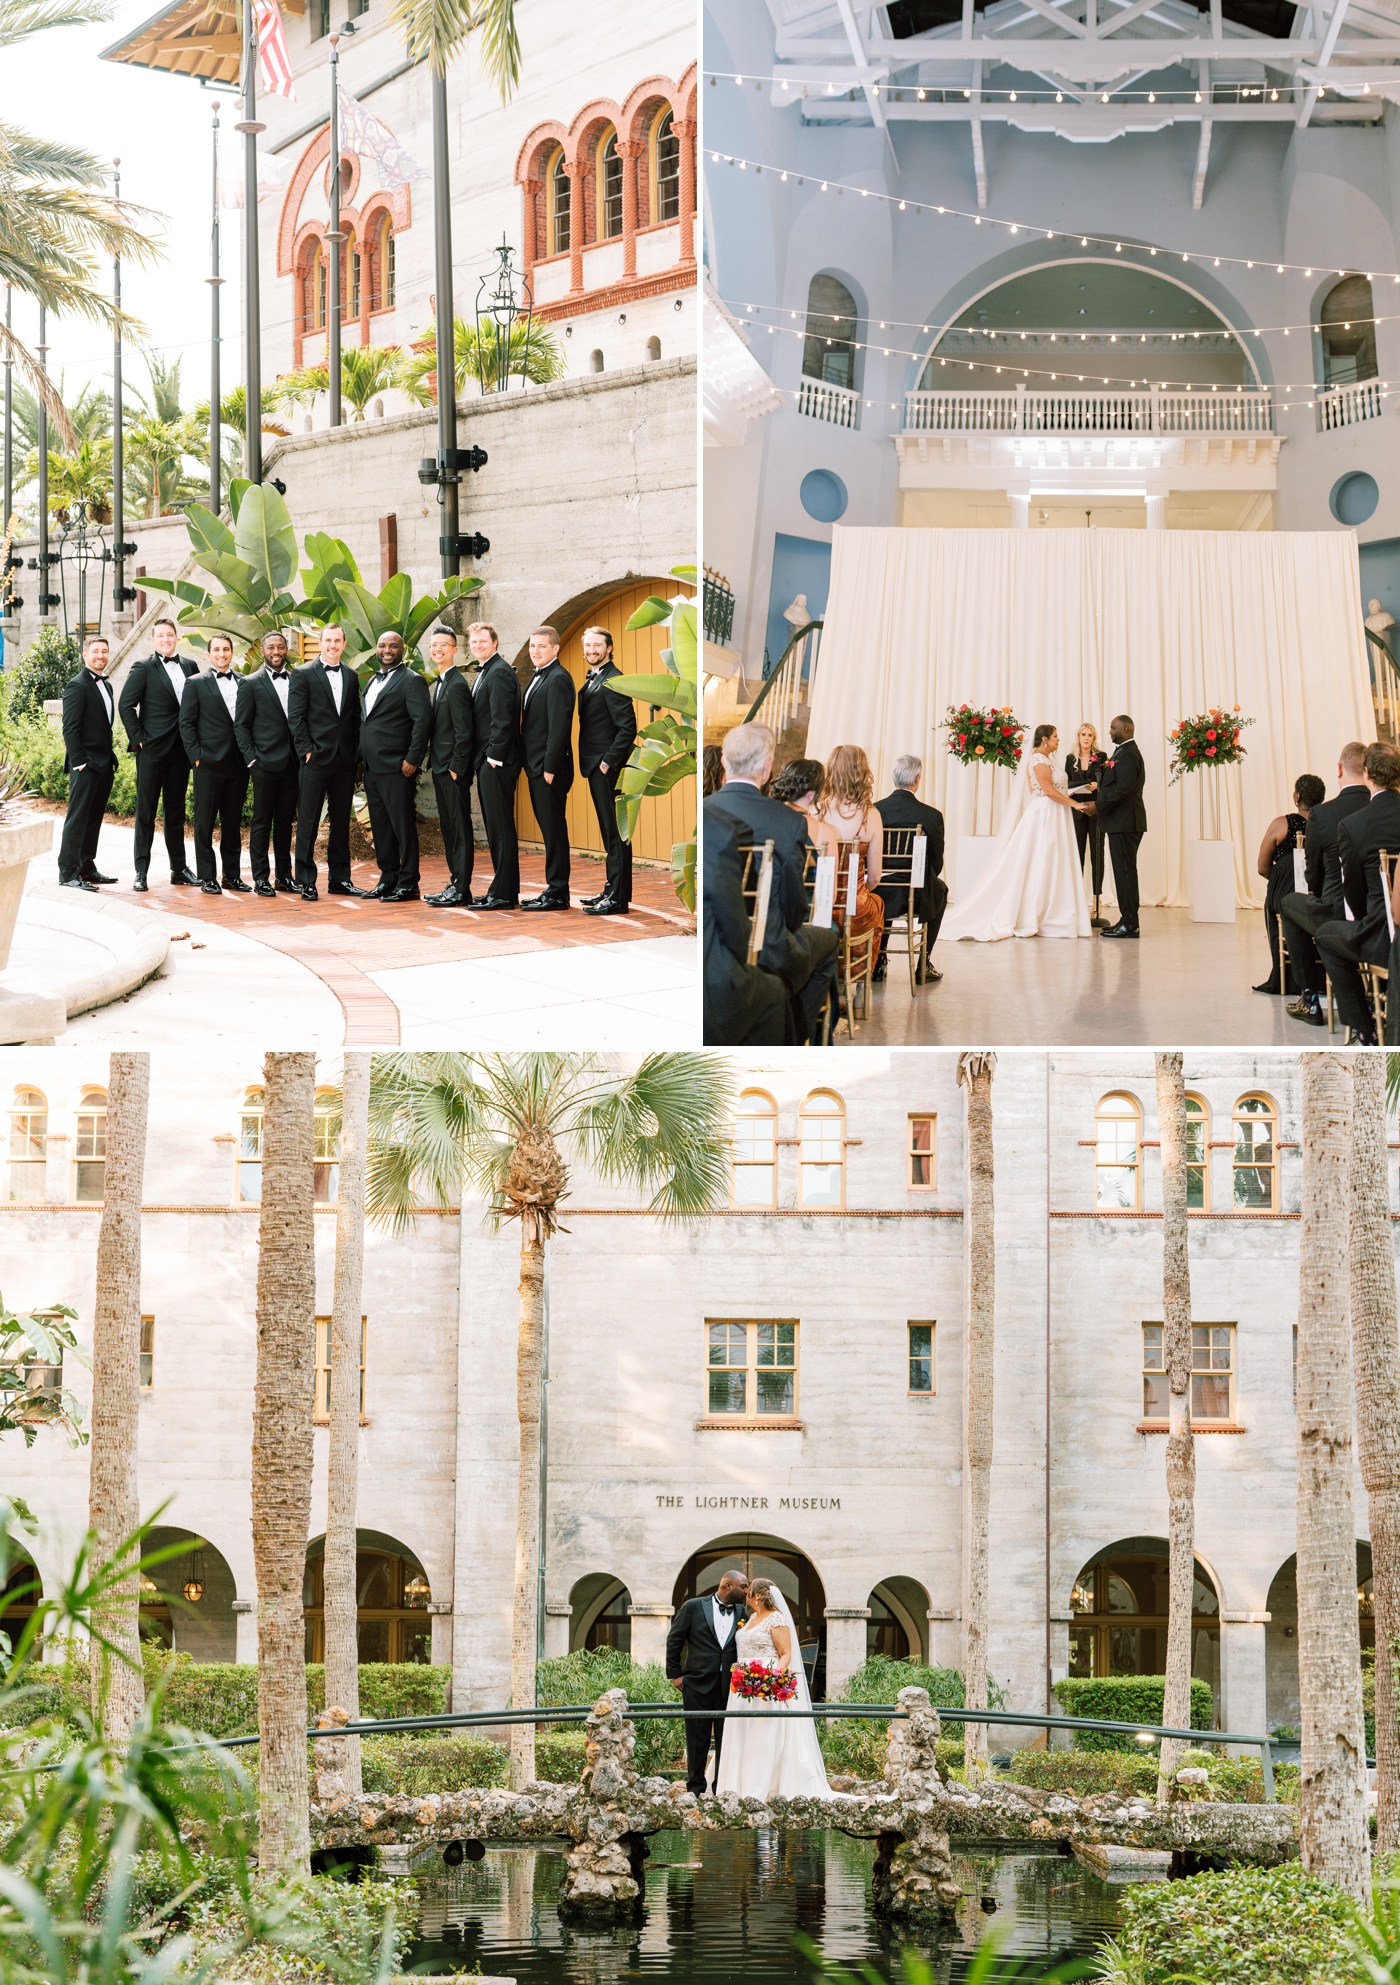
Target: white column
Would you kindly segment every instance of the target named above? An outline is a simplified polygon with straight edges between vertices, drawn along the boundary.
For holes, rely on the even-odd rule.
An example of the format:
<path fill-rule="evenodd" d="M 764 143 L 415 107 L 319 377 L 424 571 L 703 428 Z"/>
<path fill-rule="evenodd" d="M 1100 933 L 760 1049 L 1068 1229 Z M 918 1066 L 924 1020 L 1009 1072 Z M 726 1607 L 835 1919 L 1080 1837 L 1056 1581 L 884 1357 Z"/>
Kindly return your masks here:
<path fill-rule="evenodd" d="M 869 1607 L 829 1607 L 824 1611 L 827 1623 L 826 1686 L 828 1698 L 835 1697 L 849 1677 L 863 1664 L 866 1657 L 866 1623 L 872 1615 Z"/>
<path fill-rule="evenodd" d="M 569 1654 L 570 1628 L 572 1606 L 566 1602 L 548 1602 L 545 1609 L 546 1615 L 544 1645 L 546 1659 L 560 1658 Z"/>
<path fill-rule="evenodd" d="M 1011 511 L 1011 528 L 1016 529 L 1029 529 L 1029 496 L 1008 492 Z"/>
<path fill-rule="evenodd" d="M 1165 494 L 1153 494 L 1149 493 L 1146 498 L 1147 527 L 1149 531 L 1166 529 L 1166 510 L 1167 498 Z"/>
<path fill-rule="evenodd" d="M 929 1662 L 932 1667 L 958 1667 L 961 1656 L 961 1609 L 929 1609 L 927 1615 L 929 1623 Z"/>
<path fill-rule="evenodd" d="M 1266 1730 L 1266 1626 L 1270 1617 L 1267 1611 L 1222 1613 L 1221 1640 L 1221 1721 L 1224 1728 L 1242 1733 L 1263 1735 Z M 1253 1749 L 1240 1749 L 1237 1754 L 1242 1757 L 1258 1756 Z"/>
<path fill-rule="evenodd" d="M 431 1658 L 434 1665 L 450 1667 L 452 1663 L 453 1601 L 440 1599 L 431 1601 L 428 1608 L 431 1617 Z"/>
<path fill-rule="evenodd" d="M 631 1657 L 634 1665 L 664 1664 L 666 1639 L 675 1607 L 666 1602 L 642 1602 L 630 1605 L 628 1610 L 631 1621 Z"/>
<path fill-rule="evenodd" d="M 457 1372 L 456 1514 L 453 1581 L 453 1701 L 459 1711 L 494 1709 L 509 1701 L 519 1449 L 515 1402 L 515 1361 L 518 1269 L 509 1247 L 481 1231 L 481 1205 L 464 1192 L 460 1231 Z"/>
<path fill-rule="evenodd" d="M 235 1648 L 235 1662 L 245 1665 L 256 1665 L 258 1657 L 256 1607 L 253 1600 L 234 1600 L 232 1606 L 235 1622 L 236 1641 Z"/>

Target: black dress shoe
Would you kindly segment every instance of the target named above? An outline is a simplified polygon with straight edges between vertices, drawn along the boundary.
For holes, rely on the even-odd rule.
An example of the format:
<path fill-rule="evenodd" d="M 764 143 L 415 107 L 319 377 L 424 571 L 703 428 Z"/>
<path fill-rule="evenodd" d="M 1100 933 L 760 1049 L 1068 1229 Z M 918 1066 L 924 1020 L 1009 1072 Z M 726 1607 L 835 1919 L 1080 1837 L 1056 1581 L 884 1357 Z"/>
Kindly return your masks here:
<path fill-rule="evenodd" d="M 1286 1010 L 1290 1017 L 1308 1024 L 1319 1027 L 1326 1026 L 1326 1016 L 1320 1000 L 1315 996 L 1307 996 L 1289 1005 Z"/>
<path fill-rule="evenodd" d="M 590 908 L 604 901 L 607 895 L 606 890 L 597 894 L 581 897 L 581 903 L 586 908 Z"/>
<path fill-rule="evenodd" d="M 455 907 L 466 901 L 453 885 L 449 884 L 444 890 L 427 896 L 422 900 L 434 907 Z"/>
<path fill-rule="evenodd" d="M 406 885 L 387 893 L 382 900 L 393 903 L 401 903 L 421 900 L 421 889 L 416 885 Z"/>
<path fill-rule="evenodd" d="M 262 897 L 270 897 L 275 898 L 277 891 L 270 882 L 263 880 L 254 884 L 254 893 Z"/>
<path fill-rule="evenodd" d="M 118 878 L 100 873 L 96 869 L 82 879 L 94 885 L 108 885 L 116 883 Z"/>
<path fill-rule="evenodd" d="M 519 907 L 523 910 L 540 911 L 565 910 L 570 909 L 570 900 L 568 896 L 555 893 L 545 892 L 534 898 L 521 899 Z"/>
<path fill-rule="evenodd" d="M 171 880 L 172 885 L 196 885 L 199 879 L 196 873 L 187 868 L 176 871 L 172 871 Z"/>
<path fill-rule="evenodd" d="M 585 904 L 584 913 L 593 916 L 620 915 L 625 916 L 630 914 L 630 906 L 613 900 L 605 896 L 591 904 Z M 568 907 L 562 904 L 557 907 Z"/>
<path fill-rule="evenodd" d="M 376 895 L 376 891 L 362 889 L 352 883 L 342 883 L 332 882 L 328 884 L 327 894 L 353 897 L 367 899 Z"/>
<path fill-rule="evenodd" d="M 1267 981 L 1252 988 L 1254 992 L 1267 995 L 1277 996 L 1280 991 L 1280 985 L 1276 982 Z"/>
<path fill-rule="evenodd" d="M 507 910 L 512 911 L 520 907 L 518 900 L 489 895 L 471 899 L 471 908 L 484 911 Z"/>
<path fill-rule="evenodd" d="M 239 877 L 232 880 L 226 879 L 222 882 L 222 888 L 226 891 L 232 891 L 238 893 L 250 893 L 250 886 Z"/>
<path fill-rule="evenodd" d="M 296 893 L 300 891 L 301 886 L 291 875 L 277 875 L 275 889 Z"/>
<path fill-rule="evenodd" d="M 80 877 L 60 878 L 60 886 L 87 891 L 91 893 L 96 893 L 95 885 Z"/>
<path fill-rule="evenodd" d="M 202 892 L 207 895 L 217 895 L 223 893 L 221 886 L 218 881 L 202 881 L 199 886 Z"/>
<path fill-rule="evenodd" d="M 1103 939 L 1126 939 L 1137 940 L 1140 934 L 1138 930 L 1121 923 L 1101 933 Z"/>
<path fill-rule="evenodd" d="M 145 875 L 137 875 L 134 880 L 132 886 L 133 890 L 143 893 L 148 893 L 148 884 Z"/>
<path fill-rule="evenodd" d="M 301 887 L 299 892 L 303 901 L 314 902 L 318 900 L 318 892 L 315 883 Z"/>

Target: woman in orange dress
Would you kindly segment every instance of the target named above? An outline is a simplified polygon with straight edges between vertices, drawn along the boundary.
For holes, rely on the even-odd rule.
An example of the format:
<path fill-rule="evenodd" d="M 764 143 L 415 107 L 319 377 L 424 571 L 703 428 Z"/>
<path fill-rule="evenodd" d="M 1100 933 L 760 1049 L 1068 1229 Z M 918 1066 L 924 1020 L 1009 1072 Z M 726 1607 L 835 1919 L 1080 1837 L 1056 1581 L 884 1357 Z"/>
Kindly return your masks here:
<path fill-rule="evenodd" d="M 856 908 L 849 933 L 853 938 L 868 932 L 874 935 L 876 956 L 885 915 L 883 900 L 875 893 L 881 874 L 883 822 L 873 803 L 873 776 L 864 750 L 857 746 L 837 746 L 826 764 L 826 783 L 821 802 L 821 816 L 833 827 L 842 843 L 858 843 L 862 852 Z M 844 860 L 836 889 L 835 920 L 839 929 L 845 930 L 847 921 L 848 877 Z"/>

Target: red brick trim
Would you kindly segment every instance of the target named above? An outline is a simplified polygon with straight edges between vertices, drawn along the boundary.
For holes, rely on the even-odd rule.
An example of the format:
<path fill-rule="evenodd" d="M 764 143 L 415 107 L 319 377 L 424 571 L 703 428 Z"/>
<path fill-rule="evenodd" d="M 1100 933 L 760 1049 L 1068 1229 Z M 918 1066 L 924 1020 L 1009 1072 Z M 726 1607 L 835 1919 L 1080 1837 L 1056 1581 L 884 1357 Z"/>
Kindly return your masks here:
<path fill-rule="evenodd" d="M 696 287 L 697 279 L 695 264 L 676 263 L 666 271 L 618 283 L 598 291 L 581 290 L 562 299 L 535 305 L 535 316 L 549 320 L 579 317 L 595 311 L 615 308 L 619 305 L 676 290 Z"/>

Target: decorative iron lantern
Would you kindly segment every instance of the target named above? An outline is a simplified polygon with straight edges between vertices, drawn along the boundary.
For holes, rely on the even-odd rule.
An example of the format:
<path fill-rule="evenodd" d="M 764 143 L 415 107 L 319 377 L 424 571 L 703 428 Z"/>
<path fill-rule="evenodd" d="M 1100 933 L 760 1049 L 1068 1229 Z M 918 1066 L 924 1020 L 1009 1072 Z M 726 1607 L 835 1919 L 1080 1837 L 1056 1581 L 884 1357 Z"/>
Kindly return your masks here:
<path fill-rule="evenodd" d="M 504 236 L 496 252 L 497 270 L 481 277 L 476 302 L 476 375 L 482 394 L 507 391 L 512 374 L 520 375 L 523 387 L 528 383 L 528 369 L 533 329 L 533 298 L 529 275 L 521 275 L 518 294 L 513 266 L 514 252 Z"/>
<path fill-rule="evenodd" d="M 60 588 L 65 634 L 80 640 L 100 633 L 105 586 L 105 568 L 113 560 L 113 551 L 100 526 L 90 519 L 88 499 L 77 499 L 72 503 L 59 535 L 57 552 L 52 554 L 61 574 Z M 76 620 L 70 619 L 70 598 L 76 598 Z"/>
<path fill-rule="evenodd" d="M 184 1598 L 192 1604 L 197 1603 L 204 1597 L 205 1586 L 202 1559 L 202 1553 L 196 1550 L 191 1553 L 189 1575 L 183 1587 Z"/>

